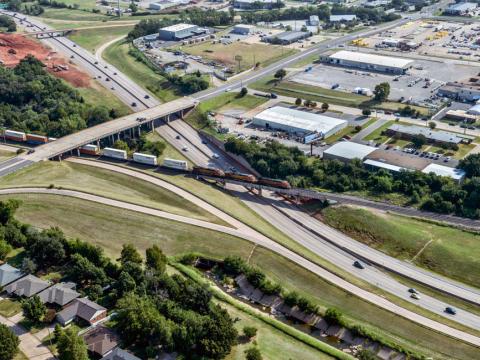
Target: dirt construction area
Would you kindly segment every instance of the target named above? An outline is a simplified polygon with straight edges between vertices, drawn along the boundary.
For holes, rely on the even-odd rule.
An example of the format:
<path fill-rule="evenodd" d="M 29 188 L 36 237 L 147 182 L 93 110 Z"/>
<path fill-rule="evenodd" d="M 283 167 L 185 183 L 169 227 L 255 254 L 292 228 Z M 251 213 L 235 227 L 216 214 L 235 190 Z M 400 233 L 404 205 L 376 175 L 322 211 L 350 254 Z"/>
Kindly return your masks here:
<path fill-rule="evenodd" d="M 32 55 L 45 64 L 49 72 L 55 76 L 63 79 L 75 87 L 90 87 L 90 77 L 86 74 L 75 67 L 62 57 L 55 52 L 32 39 L 24 36 L 13 34 L 0 34 L 0 60 L 2 64 L 8 67 L 14 67 L 24 58 L 28 55 Z"/>

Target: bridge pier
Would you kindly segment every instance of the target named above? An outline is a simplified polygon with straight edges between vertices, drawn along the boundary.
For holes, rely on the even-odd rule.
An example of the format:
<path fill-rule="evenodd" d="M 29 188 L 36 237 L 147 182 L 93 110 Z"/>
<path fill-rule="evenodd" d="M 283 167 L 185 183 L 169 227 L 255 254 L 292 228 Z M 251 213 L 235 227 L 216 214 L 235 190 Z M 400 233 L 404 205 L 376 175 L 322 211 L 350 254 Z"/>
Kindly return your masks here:
<path fill-rule="evenodd" d="M 76 149 L 77 155 L 79 158 L 80 156 L 80 149 L 78 148 Z"/>
<path fill-rule="evenodd" d="M 151 127 L 151 131 L 154 132 L 155 127 L 154 126 L 154 121 L 151 121 L 150 123 Z"/>
<path fill-rule="evenodd" d="M 140 139 L 141 135 L 141 127 L 140 126 L 136 129 L 138 129 L 138 136 Z"/>

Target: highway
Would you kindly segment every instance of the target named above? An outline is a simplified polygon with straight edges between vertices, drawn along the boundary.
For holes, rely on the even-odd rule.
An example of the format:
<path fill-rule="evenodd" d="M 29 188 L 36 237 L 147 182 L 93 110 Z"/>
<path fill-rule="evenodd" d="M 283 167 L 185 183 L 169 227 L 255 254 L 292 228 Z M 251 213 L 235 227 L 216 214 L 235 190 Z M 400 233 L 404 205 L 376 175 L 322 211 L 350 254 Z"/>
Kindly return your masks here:
<path fill-rule="evenodd" d="M 391 302 L 380 296 L 373 294 L 354 285 L 344 280 L 336 275 L 304 258 L 252 229 L 246 229 L 244 224 L 240 229 L 211 223 L 146 207 L 78 191 L 62 189 L 30 188 L 13 188 L 11 189 L 0 189 L 0 195 L 25 194 L 44 194 L 71 197 L 94 202 L 127 210 L 139 212 L 145 214 L 204 228 L 218 231 L 244 239 L 264 247 L 281 255 L 321 277 L 327 281 L 365 300 L 405 318 L 423 325 L 435 331 L 437 331 L 471 344 L 480 347 L 480 338 L 435 321 L 399 306 Z"/>

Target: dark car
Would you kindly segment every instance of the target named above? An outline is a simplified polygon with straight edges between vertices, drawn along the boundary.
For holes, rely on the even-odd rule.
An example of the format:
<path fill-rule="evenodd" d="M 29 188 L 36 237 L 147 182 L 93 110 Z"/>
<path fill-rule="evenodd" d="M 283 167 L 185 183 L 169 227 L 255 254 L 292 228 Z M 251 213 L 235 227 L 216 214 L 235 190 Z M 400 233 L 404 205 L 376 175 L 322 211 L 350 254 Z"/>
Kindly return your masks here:
<path fill-rule="evenodd" d="M 31 154 L 35 152 L 35 150 L 34 149 L 30 149 L 27 153 L 27 154 Z"/>
<path fill-rule="evenodd" d="M 357 267 L 355 268 L 363 269 L 365 268 L 363 264 L 360 261 L 356 260 L 355 262 L 354 260 L 353 266 Z"/>
<path fill-rule="evenodd" d="M 456 314 L 456 309 L 455 309 L 451 307 L 446 307 L 445 310 L 445 312 L 449 314 L 454 315 Z"/>
<path fill-rule="evenodd" d="M 177 134 L 176 139 L 181 139 L 180 135 L 178 135 Z"/>
<path fill-rule="evenodd" d="M 417 294 L 418 293 L 416 289 L 414 288 L 410 288 L 408 291 L 413 294 L 413 293 Z"/>
<path fill-rule="evenodd" d="M 145 95 L 144 97 L 145 99 L 149 99 L 151 97 L 149 95 Z"/>
<path fill-rule="evenodd" d="M 131 105 L 132 107 L 136 107 L 137 106 L 136 102 L 132 102 Z"/>

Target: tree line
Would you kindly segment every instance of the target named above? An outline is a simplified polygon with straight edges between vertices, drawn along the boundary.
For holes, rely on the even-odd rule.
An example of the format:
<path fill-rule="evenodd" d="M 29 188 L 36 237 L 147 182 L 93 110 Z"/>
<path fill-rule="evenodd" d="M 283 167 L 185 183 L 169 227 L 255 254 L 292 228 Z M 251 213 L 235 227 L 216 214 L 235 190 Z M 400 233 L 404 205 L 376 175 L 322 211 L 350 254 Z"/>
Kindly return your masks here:
<path fill-rule="evenodd" d="M 422 209 L 439 213 L 454 214 L 465 217 L 480 218 L 480 169 L 480 154 L 471 155 L 460 162 L 459 167 L 466 171 L 467 178 L 460 184 L 447 177 L 443 177 L 432 174 L 426 174 L 419 171 L 410 171 L 390 172 L 383 169 L 368 170 L 359 159 L 346 163 L 335 160 L 324 160 L 309 157 L 296 147 L 288 147 L 275 141 L 269 141 L 263 146 L 253 142 L 247 142 L 230 137 L 225 144 L 226 151 L 242 156 L 264 177 L 287 179 L 294 186 L 309 188 L 320 188 L 338 192 L 369 192 L 376 195 L 384 195 L 392 193 L 397 193 L 403 195 L 410 205 L 417 206 Z"/>
<path fill-rule="evenodd" d="M 59 137 L 102 123 L 118 116 L 117 112 L 113 109 L 109 109 L 104 106 L 92 106 L 86 103 L 77 90 L 73 88 L 62 80 L 55 77 L 47 72 L 44 64 L 34 57 L 30 55 L 20 61 L 16 67 L 12 68 L 0 67 L 0 126 L 10 129 L 46 135 L 54 137 Z"/>

